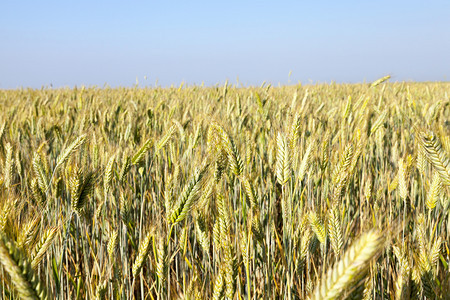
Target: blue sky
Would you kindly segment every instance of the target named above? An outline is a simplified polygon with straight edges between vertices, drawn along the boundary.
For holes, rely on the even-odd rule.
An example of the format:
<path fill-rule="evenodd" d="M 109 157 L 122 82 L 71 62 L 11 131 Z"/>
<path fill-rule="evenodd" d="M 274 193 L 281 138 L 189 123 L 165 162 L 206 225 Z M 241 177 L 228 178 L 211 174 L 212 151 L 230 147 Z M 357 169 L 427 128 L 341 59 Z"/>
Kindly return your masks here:
<path fill-rule="evenodd" d="M 63 86 L 87 85 L 132 86 L 139 80 L 139 85 L 177 85 L 181 83 L 214 85 L 226 81 L 248 85 L 259 85 L 264 81 L 274 84 L 321 82 L 354 82 L 371 81 L 390 73 L 394 80 L 437 81 L 450 80 L 450 1 L 378 1 L 153 1 L 0 1 L 0 88 Z"/>

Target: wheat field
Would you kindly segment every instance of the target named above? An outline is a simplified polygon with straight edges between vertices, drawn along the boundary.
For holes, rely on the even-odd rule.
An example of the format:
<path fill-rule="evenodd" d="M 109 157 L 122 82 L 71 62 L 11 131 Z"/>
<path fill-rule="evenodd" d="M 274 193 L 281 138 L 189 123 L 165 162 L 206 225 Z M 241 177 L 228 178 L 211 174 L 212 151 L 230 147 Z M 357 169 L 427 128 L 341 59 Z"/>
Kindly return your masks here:
<path fill-rule="evenodd" d="M 0 294 L 2 299 L 449 299 L 450 295 L 450 99 L 450 83 L 388 83 L 386 77 L 372 83 L 242 87 L 227 84 L 213 87 L 185 86 L 166 88 L 97 88 L 0 90 Z"/>

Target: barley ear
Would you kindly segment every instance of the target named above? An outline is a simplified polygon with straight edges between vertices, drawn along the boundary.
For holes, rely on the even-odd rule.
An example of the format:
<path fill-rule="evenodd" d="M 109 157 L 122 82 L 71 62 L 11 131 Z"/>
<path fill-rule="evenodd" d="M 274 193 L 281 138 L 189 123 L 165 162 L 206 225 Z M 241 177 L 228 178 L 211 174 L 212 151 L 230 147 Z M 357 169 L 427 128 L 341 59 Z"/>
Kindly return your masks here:
<path fill-rule="evenodd" d="M 228 157 L 226 151 L 222 149 L 219 149 L 217 155 L 216 153 L 216 158 L 214 170 L 214 179 L 217 184 L 219 182 L 228 166 Z"/>
<path fill-rule="evenodd" d="M 17 247 L 23 250 L 23 249 L 27 249 L 28 246 L 32 245 L 37 234 L 39 229 L 40 223 L 40 218 L 34 218 L 29 221 L 21 227 L 19 234 L 17 238 Z"/>
<path fill-rule="evenodd" d="M 205 253 L 209 253 L 210 249 L 210 244 L 211 246 L 209 233 L 206 226 L 203 215 L 199 215 L 195 223 L 195 229 L 197 240 Z"/>
<path fill-rule="evenodd" d="M 1 143 L 6 131 L 6 129 L 5 131 L 7 123 L 5 121 L 2 126 L 0 128 L 0 144 L 3 144 Z"/>
<path fill-rule="evenodd" d="M 406 256 L 405 250 L 398 247 L 394 245 L 392 249 L 397 259 L 399 268 L 398 267 L 397 277 L 395 283 L 395 299 L 400 300 L 405 299 L 409 299 L 410 295 L 410 277 L 411 275 L 410 264 Z"/>
<path fill-rule="evenodd" d="M 154 252 L 156 263 L 156 274 L 158 278 L 160 284 L 164 283 L 166 279 L 165 273 L 166 269 L 166 249 L 164 245 L 163 238 L 159 237 L 156 243 L 155 239 L 153 239 Z M 157 243 L 157 245 L 154 244 Z"/>
<path fill-rule="evenodd" d="M 39 188 L 44 195 L 45 197 L 45 192 L 46 192 L 49 186 L 48 180 L 45 173 L 44 168 L 43 168 L 40 155 L 36 152 L 35 152 L 33 156 L 32 163 L 33 171 Z"/>
<path fill-rule="evenodd" d="M 374 134 L 383 124 L 383 122 L 384 122 L 388 112 L 387 110 L 384 110 L 382 113 L 374 123 L 372 124 L 370 132 L 370 135 Z"/>
<path fill-rule="evenodd" d="M 242 179 L 242 182 L 244 186 L 245 190 L 244 189 L 247 198 L 250 204 L 251 209 L 252 208 L 254 208 L 257 206 L 258 200 L 257 202 L 257 197 L 253 186 L 252 184 L 247 177 L 244 176 Z"/>
<path fill-rule="evenodd" d="M 223 145 L 225 150 L 228 154 L 228 158 L 229 166 L 231 170 L 235 175 L 239 177 L 243 173 L 244 169 L 244 164 L 241 158 L 236 145 L 233 139 L 224 132 L 222 133 L 224 133 L 222 137 L 224 141 Z"/>
<path fill-rule="evenodd" d="M 131 157 L 129 156 L 124 156 L 122 160 L 122 165 L 119 174 L 119 182 L 123 182 L 124 178 L 125 180 L 126 175 L 130 169 L 131 167 Z"/>

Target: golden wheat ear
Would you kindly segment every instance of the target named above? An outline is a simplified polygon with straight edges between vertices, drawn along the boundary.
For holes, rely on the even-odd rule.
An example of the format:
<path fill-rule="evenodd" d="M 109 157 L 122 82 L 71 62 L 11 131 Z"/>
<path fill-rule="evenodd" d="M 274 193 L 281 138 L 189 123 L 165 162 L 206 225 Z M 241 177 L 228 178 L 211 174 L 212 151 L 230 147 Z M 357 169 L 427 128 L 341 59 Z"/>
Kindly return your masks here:
<path fill-rule="evenodd" d="M 356 281 L 361 278 L 362 273 L 366 270 L 371 260 L 379 254 L 382 248 L 385 239 L 381 233 L 375 231 L 371 231 L 362 235 L 345 253 L 341 260 L 330 269 L 325 276 L 316 287 L 311 297 L 312 300 L 327 299 L 336 299 Z"/>
<path fill-rule="evenodd" d="M 420 132 L 420 138 L 419 140 L 424 151 L 426 157 L 430 164 L 434 167 L 437 172 L 441 176 L 441 180 L 444 185 L 450 186 L 450 159 L 448 153 L 444 150 L 440 141 L 436 135 L 432 132 L 428 133 Z"/>
<path fill-rule="evenodd" d="M 138 255 L 133 265 L 132 270 L 133 277 L 136 277 L 140 272 L 142 268 L 146 258 L 147 257 L 150 250 L 150 244 L 152 236 L 151 232 L 149 232 L 141 243 L 139 247 Z"/>
<path fill-rule="evenodd" d="M 35 269 L 37 268 L 44 257 L 45 254 L 49 248 L 51 246 L 55 236 L 58 232 L 59 228 L 57 227 L 50 227 L 42 236 L 40 240 L 33 249 L 31 259 L 32 259 L 31 264 L 32 268 Z"/>
<path fill-rule="evenodd" d="M 52 299 L 47 293 L 47 291 L 44 285 L 32 269 L 31 263 L 27 259 L 23 253 L 2 233 L 0 233 L 0 262 L 11 277 L 11 279 L 21 299 Z"/>
<path fill-rule="evenodd" d="M 75 140 L 63 151 L 60 154 L 57 158 L 56 166 L 55 169 L 62 165 L 65 161 L 67 161 L 72 154 L 77 149 L 83 145 L 86 139 L 86 134 L 79 136 L 76 140 Z"/>

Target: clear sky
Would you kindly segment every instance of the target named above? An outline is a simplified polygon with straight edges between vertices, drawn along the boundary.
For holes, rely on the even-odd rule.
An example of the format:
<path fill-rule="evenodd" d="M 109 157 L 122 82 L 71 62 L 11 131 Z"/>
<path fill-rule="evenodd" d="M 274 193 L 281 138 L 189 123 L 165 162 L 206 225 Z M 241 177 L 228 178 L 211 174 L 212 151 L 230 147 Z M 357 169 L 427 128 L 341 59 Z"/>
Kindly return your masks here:
<path fill-rule="evenodd" d="M 388 74 L 392 74 L 393 80 L 437 81 L 450 80 L 450 1 L 395 1 L 132 1 L 11 1 L 1 0 L 0 5 L 0 88 L 30 87 L 87 85 L 132 86 L 139 80 L 139 85 L 178 85 L 183 81 L 189 84 L 223 84 L 227 78 L 231 84 L 239 82 L 243 85 L 259 85 L 264 81 L 274 84 L 321 82 L 355 82 L 370 81 Z"/>

